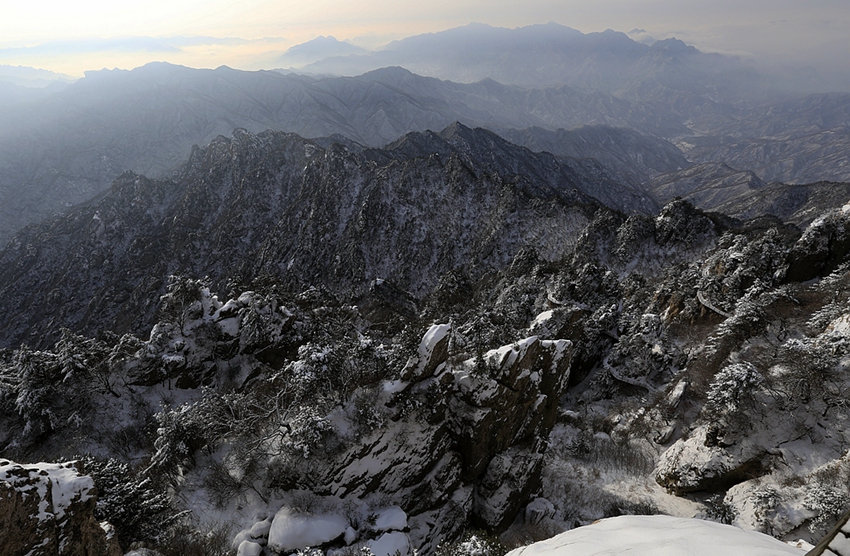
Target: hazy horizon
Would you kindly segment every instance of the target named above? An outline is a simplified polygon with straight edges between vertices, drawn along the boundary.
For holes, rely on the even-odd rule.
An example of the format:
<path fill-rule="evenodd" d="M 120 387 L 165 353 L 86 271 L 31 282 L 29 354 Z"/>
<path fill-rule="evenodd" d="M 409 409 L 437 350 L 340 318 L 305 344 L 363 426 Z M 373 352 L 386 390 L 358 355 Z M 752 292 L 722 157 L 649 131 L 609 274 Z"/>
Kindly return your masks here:
<path fill-rule="evenodd" d="M 771 66 L 812 66 L 830 81 L 849 82 L 850 64 L 843 56 L 835 62 L 835 53 L 850 51 L 850 37 L 846 32 L 850 15 L 841 1 L 819 0 L 802 5 L 794 0 L 711 1 L 652 0 L 638 4 L 629 0 L 609 0 L 593 3 L 572 1 L 533 0 L 520 6 L 511 3 L 470 0 L 450 2 L 443 0 L 427 5 L 403 5 L 385 0 L 376 0 L 354 5 L 325 0 L 309 4 L 251 0 L 236 5 L 222 0 L 154 0 L 143 4 L 120 4 L 97 0 L 85 0 L 72 4 L 53 2 L 9 6 L 0 27 L 0 65 L 29 66 L 81 78 L 84 71 L 111 68 L 131 69 L 156 60 L 194 67 L 217 67 L 223 65 L 245 70 L 270 69 L 289 47 L 326 35 L 371 49 L 403 37 L 449 29 L 474 22 L 511 28 L 552 21 L 587 33 L 611 29 L 627 33 L 637 39 L 679 38 L 703 51 L 738 55 Z"/>

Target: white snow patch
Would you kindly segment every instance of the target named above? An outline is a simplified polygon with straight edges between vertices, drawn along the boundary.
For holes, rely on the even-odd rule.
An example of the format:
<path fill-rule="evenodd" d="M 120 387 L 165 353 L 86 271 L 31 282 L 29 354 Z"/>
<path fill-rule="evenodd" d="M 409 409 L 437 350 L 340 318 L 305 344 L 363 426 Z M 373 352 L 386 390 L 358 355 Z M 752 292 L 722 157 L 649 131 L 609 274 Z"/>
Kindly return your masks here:
<path fill-rule="evenodd" d="M 502 346 L 496 349 L 488 351 L 484 354 L 484 358 L 495 362 L 501 368 L 511 367 L 521 355 L 525 353 L 529 346 L 538 340 L 538 336 L 532 336 L 518 341 L 513 344 Z M 560 351 L 560 344 L 558 348 Z"/>
<path fill-rule="evenodd" d="M 233 316 L 235 317 L 231 317 L 219 320 L 217 324 L 222 333 L 232 338 L 234 338 L 238 336 L 240 325 L 240 320 L 238 316 Z"/>
<path fill-rule="evenodd" d="M 850 314 L 845 314 L 832 321 L 827 327 L 826 332 L 836 336 L 850 336 Z"/>
<path fill-rule="evenodd" d="M 24 494 L 35 490 L 40 499 L 38 520 L 42 521 L 53 516 L 60 521 L 64 517 L 66 509 L 74 502 L 87 502 L 91 497 L 95 486 L 90 476 L 80 474 L 73 466 L 74 462 L 58 463 L 35 463 L 22 465 L 6 460 L 0 460 L 0 480 L 7 483 Z M 47 499 L 48 484 L 50 487 L 50 500 Z"/>
<path fill-rule="evenodd" d="M 449 334 L 451 327 L 449 324 L 436 324 L 431 326 L 424 336 L 420 344 L 418 352 L 420 356 L 420 359 L 425 359 L 431 354 L 438 343 Z"/>
<path fill-rule="evenodd" d="M 250 532 L 251 537 L 256 538 L 267 538 L 269 534 L 272 522 L 272 519 L 267 519 L 256 523 L 251 527 Z"/>
<path fill-rule="evenodd" d="M 399 506 L 392 506 L 378 512 L 374 527 L 375 531 L 399 531 L 404 530 L 407 526 L 407 515 Z"/>
<path fill-rule="evenodd" d="M 850 554 L 850 539 L 841 535 L 836 535 L 836 537 L 829 543 L 828 548 L 834 552 L 838 554 Z"/>
<path fill-rule="evenodd" d="M 397 554 L 401 556 L 407 556 L 410 552 L 410 543 L 407 534 L 400 532 L 394 532 L 390 533 L 386 533 L 376 540 L 367 541 L 366 545 L 372 552 L 376 556 L 392 556 Z"/>
<path fill-rule="evenodd" d="M 537 315 L 532 322 L 531 326 L 532 328 L 540 325 L 552 319 L 554 314 L 554 310 L 547 310 Z"/>
<path fill-rule="evenodd" d="M 544 541 L 509 552 L 509 556 L 611 556 L 625 554 L 632 556 L 715 556 L 720 554 L 758 556 L 803 555 L 804 551 L 788 545 L 772 537 L 756 532 L 742 530 L 732 526 L 702 520 L 657 515 L 653 516 L 623 516 L 600 520 L 591 525 L 571 530 Z"/>
<path fill-rule="evenodd" d="M 385 393 L 392 394 L 396 393 L 403 390 L 408 384 L 407 382 L 400 380 L 385 380 L 382 384 L 382 389 Z"/>
<path fill-rule="evenodd" d="M 297 513 L 287 507 L 280 509 L 274 517 L 269 533 L 268 546 L 274 550 L 281 551 L 289 551 L 309 547 L 315 547 L 331 541 L 344 535 L 349 526 L 348 520 L 338 514 L 319 514 Z"/>
<path fill-rule="evenodd" d="M 676 385 L 667 397 L 667 404 L 672 408 L 676 408 L 679 404 L 684 395 L 686 389 L 688 384 L 688 380 L 682 379 Z"/>
<path fill-rule="evenodd" d="M 240 543 L 237 550 L 237 556 L 260 556 L 263 549 L 261 545 L 257 543 L 245 540 Z"/>

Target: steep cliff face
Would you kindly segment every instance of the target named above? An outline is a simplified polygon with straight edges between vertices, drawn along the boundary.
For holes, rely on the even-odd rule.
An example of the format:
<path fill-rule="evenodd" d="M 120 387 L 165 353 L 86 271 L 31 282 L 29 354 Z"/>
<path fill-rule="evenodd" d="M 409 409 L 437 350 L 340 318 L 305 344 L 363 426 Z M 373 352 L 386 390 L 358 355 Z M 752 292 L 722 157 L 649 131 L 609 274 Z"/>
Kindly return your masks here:
<path fill-rule="evenodd" d="M 219 290 L 230 277 L 248 282 L 263 275 L 296 289 L 319 284 L 347 297 L 364 293 L 373 279 L 388 280 L 418 296 L 431 291 L 444 273 L 463 267 L 473 278 L 506 265 L 522 245 L 534 245 L 545 259 L 561 258 L 600 205 L 582 191 L 592 192 L 594 179 L 554 160 L 511 145 L 485 130 L 471 130 L 457 124 L 432 141 L 406 153 L 405 145 L 418 141 L 413 135 L 386 151 L 353 152 L 336 143 L 325 148 L 294 135 L 268 132 L 256 136 L 240 130 L 232 139 L 220 137 L 204 149 L 196 149 L 176 182 L 153 181 L 133 174 L 122 174 L 109 192 L 64 216 L 24 230 L 0 253 L 3 308 L 7 316 L 1 335 L 4 346 L 53 338 L 60 326 L 91 332 L 103 329 L 142 331 L 151 326 L 156 303 L 170 273 L 210 277 Z"/>
<path fill-rule="evenodd" d="M 0 545 L 6 554 L 52 555 L 69 556 L 115 556 L 124 553 L 110 533 L 110 526 L 106 523 L 100 524 L 94 517 L 96 493 L 92 480 L 78 471 L 73 462 L 62 464 L 19 464 L 6 460 L 0 460 Z"/>

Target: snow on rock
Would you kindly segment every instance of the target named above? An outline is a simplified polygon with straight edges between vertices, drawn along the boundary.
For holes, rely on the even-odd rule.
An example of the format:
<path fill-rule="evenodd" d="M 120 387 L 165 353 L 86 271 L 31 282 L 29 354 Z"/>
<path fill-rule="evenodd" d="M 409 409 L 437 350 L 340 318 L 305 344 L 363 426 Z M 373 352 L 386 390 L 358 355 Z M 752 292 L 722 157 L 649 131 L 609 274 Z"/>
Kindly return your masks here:
<path fill-rule="evenodd" d="M 659 459 L 655 472 L 656 481 L 670 492 L 683 493 L 704 490 L 712 491 L 721 489 L 759 475 L 763 471 L 765 451 L 754 445 L 732 446 L 721 446 L 711 440 L 710 426 L 705 425 L 696 429 L 689 438 L 679 440 L 664 452 Z"/>
<path fill-rule="evenodd" d="M 451 329 L 451 324 L 434 324 L 428 330 L 421 340 L 416 356 L 410 358 L 402 372 L 402 377 L 403 382 L 423 379 L 434 375 L 437 370 L 442 368 L 448 357 L 449 336 Z"/>
<path fill-rule="evenodd" d="M 804 555 L 804 551 L 786 544 L 765 534 L 744 530 L 731 526 L 702 520 L 656 515 L 652 516 L 623 516 L 600 520 L 591 525 L 571 530 L 549 539 L 510 552 L 508 556 L 611 556 L 625 554 L 632 556 L 713 556 L 722 555 L 759 556 Z"/>
<path fill-rule="evenodd" d="M 35 463 L 24 466 L 7 461 L 0 461 L 0 481 L 4 481 L 24 494 L 33 491 L 40 500 L 38 520 L 54 519 L 63 519 L 66 509 L 73 503 L 85 502 L 93 497 L 94 487 L 92 479 L 85 475 L 81 475 L 74 466 L 74 462 L 62 463 Z"/>
<path fill-rule="evenodd" d="M 668 394 L 665 400 L 667 407 L 674 409 L 678 407 L 688 387 L 688 380 L 682 378 Z"/>
<path fill-rule="evenodd" d="M 832 321 L 826 328 L 826 333 L 836 336 L 850 337 L 850 314 L 845 314 Z"/>
<path fill-rule="evenodd" d="M 529 328 L 534 328 L 543 324 L 551 320 L 554 315 L 554 310 L 548 310 L 538 314 L 532 322 Z"/>
<path fill-rule="evenodd" d="M 539 490 L 541 467 L 549 433 L 557 418 L 559 403 L 567 387 L 573 351 L 571 341 L 528 338 L 492 352 L 484 370 L 475 358 L 447 365 L 450 325 L 431 325 L 421 342 L 419 356 L 411 358 L 398 381 L 382 383 L 380 395 L 393 402 L 386 409 L 397 413 L 381 427 L 364 436 L 361 441 L 332 458 L 321 481 L 328 496 L 354 504 L 359 500 L 371 519 L 363 520 L 351 518 L 351 523 L 369 523 L 359 530 L 338 516 L 299 514 L 286 507 L 276 514 L 270 530 L 267 552 L 302 549 L 307 546 L 320 546 L 335 540 L 350 547 L 369 542 L 394 543 L 393 553 L 403 538 L 405 546 L 430 554 L 442 539 L 457 537 L 469 519 L 497 530 L 511 523 Z M 409 402 L 412 409 L 400 412 L 401 402 Z M 434 399 L 428 398 L 434 391 L 441 393 Z"/>
<path fill-rule="evenodd" d="M 246 540 L 240 543 L 237 550 L 237 556 L 261 556 L 263 548 L 260 544 Z"/>
<path fill-rule="evenodd" d="M 536 486 L 543 460 L 543 452 L 522 447 L 511 447 L 492 458 L 484 475 L 481 479 L 474 497 L 473 508 L 478 518 L 491 527 L 498 529 L 505 528 Z"/>
<path fill-rule="evenodd" d="M 765 484 L 762 480 L 756 479 L 736 485 L 728 490 L 723 501 L 734 513 L 733 525 L 746 529 L 769 533 L 778 537 L 783 536 L 802 525 L 805 521 L 815 516 L 814 512 L 804 507 L 805 487 L 787 487 Z"/>
<path fill-rule="evenodd" d="M 269 534 L 272 522 L 271 518 L 255 523 L 250 530 L 250 534 L 252 538 L 257 539 L 263 538 L 267 538 Z"/>
<path fill-rule="evenodd" d="M 434 324 L 429 329 L 424 336 L 420 344 L 418 352 L 421 358 L 426 358 L 433 352 L 435 348 L 449 333 L 451 328 L 449 324 Z"/>
<path fill-rule="evenodd" d="M 78 554 L 84 548 L 92 556 L 121 553 L 115 541 L 108 538 L 104 526 L 93 517 L 96 500 L 93 479 L 79 472 L 76 462 L 19 464 L 0 458 L 0 545 L 4 553 L 15 554 L 35 553 L 44 554 Z"/>
<path fill-rule="evenodd" d="M 232 338 L 236 338 L 238 336 L 240 324 L 240 321 L 238 317 L 232 317 L 219 320 L 217 324 L 222 333 Z"/>
<path fill-rule="evenodd" d="M 322 514 L 300 513 L 284 506 L 274 516 L 269 533 L 268 546 L 272 549 L 280 552 L 318 546 L 344 536 L 349 524 L 346 518 L 336 514 Z"/>
<path fill-rule="evenodd" d="M 368 541 L 366 545 L 375 556 L 391 556 L 395 555 L 406 556 L 410 553 L 410 542 L 408 536 L 402 532 L 385 533 L 377 539 Z"/>
<path fill-rule="evenodd" d="M 526 507 L 524 515 L 524 519 L 527 524 L 538 524 L 545 519 L 555 516 L 556 510 L 553 504 L 545 498 L 538 497 L 528 504 Z"/>
<path fill-rule="evenodd" d="M 399 506 L 392 506 L 378 512 L 374 527 L 374 530 L 379 532 L 388 531 L 401 531 L 407 528 L 407 515 Z"/>

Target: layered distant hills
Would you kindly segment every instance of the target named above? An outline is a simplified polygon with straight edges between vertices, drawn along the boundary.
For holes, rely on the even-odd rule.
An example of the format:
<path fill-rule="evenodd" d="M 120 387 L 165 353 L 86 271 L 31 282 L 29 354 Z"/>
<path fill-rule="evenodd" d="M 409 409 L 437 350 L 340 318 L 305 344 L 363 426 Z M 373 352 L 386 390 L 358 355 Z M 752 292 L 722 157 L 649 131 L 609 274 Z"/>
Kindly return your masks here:
<path fill-rule="evenodd" d="M 701 95 L 709 91 L 724 96 L 761 93 L 766 78 L 758 74 L 753 66 L 733 57 L 704 53 L 676 39 L 658 41 L 651 45 L 636 42 L 623 33 L 610 30 L 587 34 L 555 23 L 509 29 L 473 24 L 435 33 L 422 34 L 395 41 L 374 52 L 346 52 L 346 43 L 331 43 L 337 48 L 327 50 L 327 56 L 299 68 L 310 72 L 340 75 L 355 75 L 385 66 L 402 66 L 416 73 L 462 82 L 473 82 L 489 78 L 503 83 L 537 88 L 566 85 L 584 90 L 601 91 L 620 95 L 642 97 L 645 90 L 666 88 Z M 319 45 L 328 45 L 328 41 L 317 40 L 290 50 L 293 56 L 302 49 L 316 52 Z"/>
<path fill-rule="evenodd" d="M 474 25 L 403 39 L 373 53 L 327 36 L 290 48 L 280 64 L 313 73 L 249 72 L 226 68 L 199 70 L 156 62 L 131 71 L 97 71 L 70 85 L 50 73 L 11 67 L 7 73 L 16 78 L 0 84 L 0 238 L 8 238 L 14 231 L 100 193 L 125 169 L 156 178 L 168 177 L 193 148 L 240 128 L 256 133 L 270 128 L 310 137 L 340 136 L 365 146 L 380 147 L 411 131 L 440 130 L 456 121 L 471 127 L 485 127 L 520 145 L 574 159 L 594 159 L 604 173 L 627 188 L 638 188 L 663 203 L 671 192 L 696 200 L 721 198 L 702 190 L 716 179 L 705 163 L 725 165 L 735 172 L 752 172 L 758 180 L 796 184 L 850 181 L 848 114 L 850 94 L 836 93 L 799 96 L 737 58 L 705 53 L 672 39 L 645 45 L 615 31 L 585 34 L 554 23 L 513 29 Z M 605 201 L 625 211 L 634 208 L 609 196 Z M 660 174 L 669 174 L 660 190 L 649 182 Z M 681 182 L 669 183 L 692 165 L 698 165 Z M 701 194 L 687 188 L 697 178 Z M 55 84 L 47 88 L 32 88 L 46 80 Z M 724 198 L 730 197 L 726 179 Z"/>

